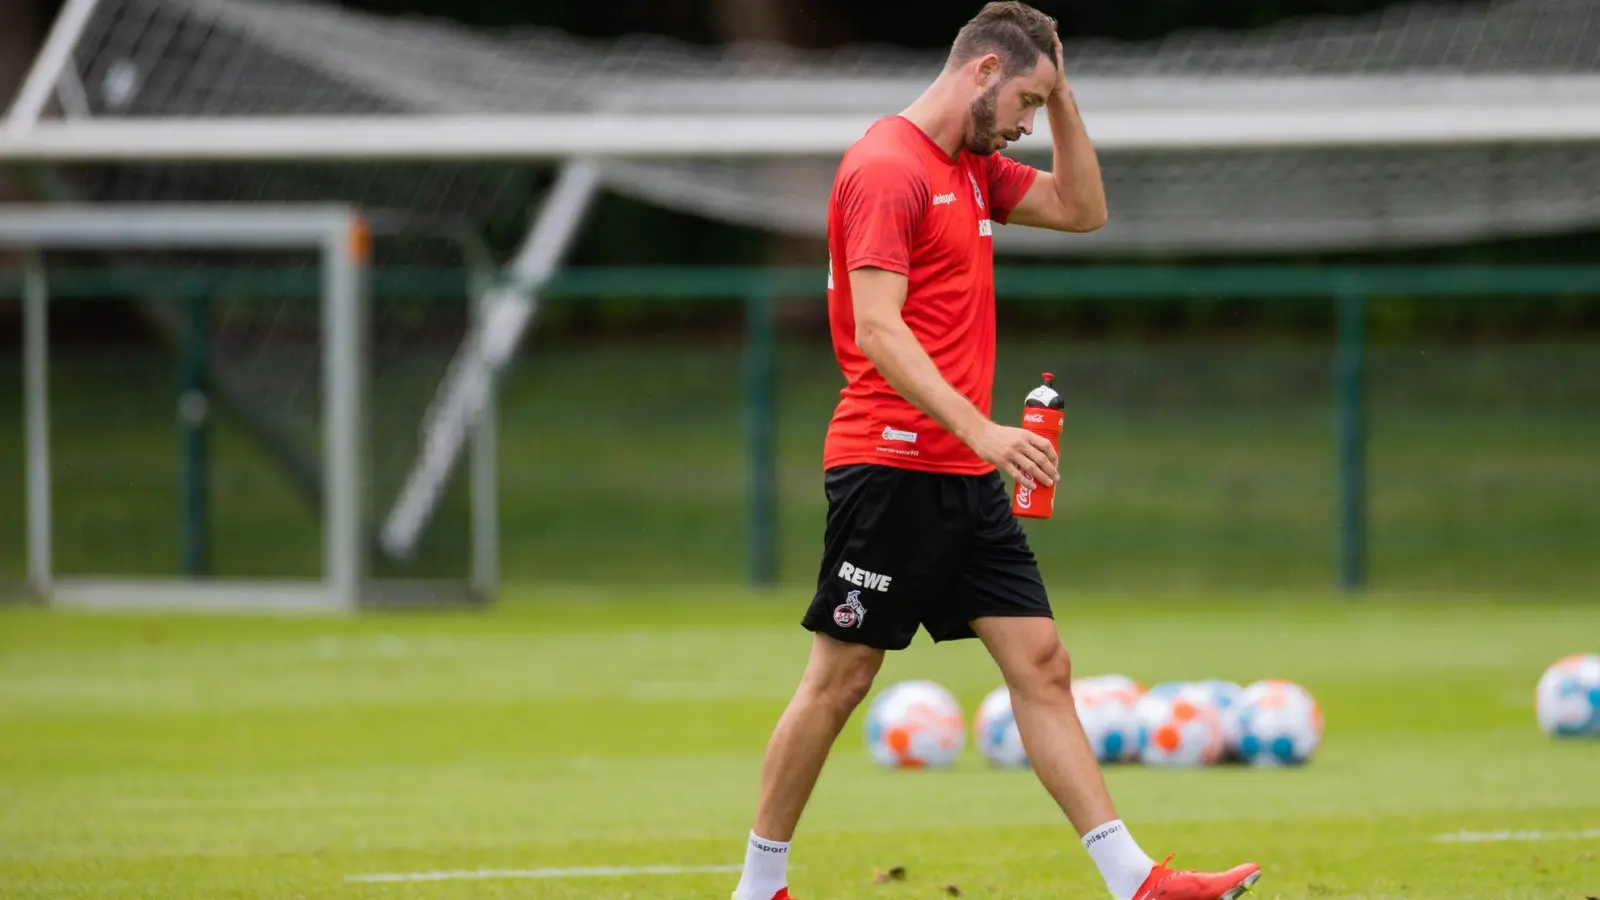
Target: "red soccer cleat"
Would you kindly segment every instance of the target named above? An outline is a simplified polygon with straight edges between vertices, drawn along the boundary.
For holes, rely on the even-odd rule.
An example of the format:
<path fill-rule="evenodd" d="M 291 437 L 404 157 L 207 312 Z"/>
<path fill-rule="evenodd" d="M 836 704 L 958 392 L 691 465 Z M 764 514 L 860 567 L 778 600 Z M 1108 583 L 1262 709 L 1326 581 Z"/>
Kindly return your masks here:
<path fill-rule="evenodd" d="M 797 900 L 788 893 L 787 887 L 785 887 L 780 889 L 770 900 Z M 734 895 L 734 900 L 738 900 L 736 891 Z"/>
<path fill-rule="evenodd" d="M 1248 891 L 1261 875 L 1259 865 L 1243 864 L 1221 873 L 1207 873 L 1191 871 L 1174 871 L 1165 865 L 1174 857 L 1170 855 L 1154 867 L 1134 896 L 1132 900 L 1234 900 Z"/>

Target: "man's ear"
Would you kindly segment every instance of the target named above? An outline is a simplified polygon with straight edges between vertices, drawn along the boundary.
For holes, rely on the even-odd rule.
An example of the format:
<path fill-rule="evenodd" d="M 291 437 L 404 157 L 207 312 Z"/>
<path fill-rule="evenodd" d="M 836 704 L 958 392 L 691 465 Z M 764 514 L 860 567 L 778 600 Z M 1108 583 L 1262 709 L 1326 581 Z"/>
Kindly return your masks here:
<path fill-rule="evenodd" d="M 1000 74 L 1001 66 L 1000 60 L 997 54 L 991 52 L 978 58 L 974 71 L 978 87 L 987 89 Z"/>

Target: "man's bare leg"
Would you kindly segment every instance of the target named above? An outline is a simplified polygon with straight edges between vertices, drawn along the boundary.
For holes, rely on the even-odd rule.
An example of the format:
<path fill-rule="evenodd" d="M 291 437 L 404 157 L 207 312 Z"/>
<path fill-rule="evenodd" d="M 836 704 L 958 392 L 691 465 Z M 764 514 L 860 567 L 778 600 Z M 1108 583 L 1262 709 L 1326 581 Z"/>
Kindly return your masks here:
<path fill-rule="evenodd" d="M 1040 781 L 1069 818 L 1113 895 L 1123 900 L 1159 897 L 1168 900 L 1234 900 L 1260 878 L 1259 867 L 1252 864 L 1239 865 L 1223 873 L 1176 872 L 1155 864 L 1136 843 L 1116 813 L 1098 764 L 1077 715 L 1071 692 L 1071 659 L 1062 645 L 1054 621 L 1046 617 L 991 617 L 976 619 L 971 625 L 1000 667 L 1011 696 L 1013 710 L 1025 750 Z"/>
<path fill-rule="evenodd" d="M 1000 668 L 1011 696 L 1012 707 L 1024 748 L 1037 777 L 1074 826 L 1114 896 L 1132 898 L 1155 864 L 1137 845 L 1117 815 L 1095 755 L 1078 718 L 1071 690 L 1072 664 L 1052 619 L 1045 617 L 992 617 L 975 620 L 972 627 Z"/>
<path fill-rule="evenodd" d="M 735 896 L 736 900 L 769 900 L 785 886 L 788 845 L 833 745 L 850 715 L 867 695 L 884 658 L 883 651 L 817 634 L 800 684 L 772 733 L 763 762 L 759 799 L 745 865 Z"/>
<path fill-rule="evenodd" d="M 1033 770 L 1082 837 L 1102 824 L 1118 818 L 1097 760 L 1079 720 L 1071 692 L 1072 672 L 1070 658 L 1061 641 L 1054 621 L 1046 617 L 1026 618 L 991 617 L 973 621 L 973 628 L 999 666 L 1009 690 L 1019 732 Z"/>

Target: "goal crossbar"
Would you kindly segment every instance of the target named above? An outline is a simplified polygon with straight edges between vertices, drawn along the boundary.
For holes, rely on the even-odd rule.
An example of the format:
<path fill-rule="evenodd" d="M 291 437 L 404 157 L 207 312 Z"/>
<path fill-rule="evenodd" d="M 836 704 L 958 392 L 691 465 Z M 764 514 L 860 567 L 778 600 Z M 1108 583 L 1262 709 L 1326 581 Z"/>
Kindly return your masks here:
<path fill-rule="evenodd" d="M 0 130 L 0 162 L 139 162 L 443 160 L 718 157 L 789 157 L 843 153 L 878 116 L 871 113 L 811 113 L 739 115 L 595 112 L 591 114 L 339 116 L 304 116 L 215 119 L 42 120 L 23 128 Z M 1087 113 L 1097 148 L 1105 152 L 1363 147 L 1600 141 L 1600 120 L 1591 101 L 1579 98 L 1474 110 L 1472 115 L 1432 105 L 1339 109 L 1326 108 L 1209 110 L 1129 109 Z M 1048 150 L 1049 128 L 1044 119 L 1011 149 L 1023 153 Z"/>
<path fill-rule="evenodd" d="M 29 579 L 33 589 L 54 604 L 102 607 L 165 605 L 241 608 L 351 611 L 359 605 L 365 576 L 362 499 L 364 410 L 361 355 L 370 234 L 362 217 L 354 209 L 323 204 L 302 206 L 231 206 L 133 205 L 116 207 L 0 204 L 0 249 L 27 253 L 24 306 L 24 342 L 27 502 Z M 142 580 L 135 582 L 55 579 L 51 555 L 50 472 L 47 370 L 48 283 L 40 253 L 50 250 L 225 249 L 248 247 L 318 251 L 322 264 L 325 338 L 323 343 L 325 492 L 323 581 L 301 585 L 204 584 Z M 117 584 L 142 586 L 139 590 L 118 589 Z"/>

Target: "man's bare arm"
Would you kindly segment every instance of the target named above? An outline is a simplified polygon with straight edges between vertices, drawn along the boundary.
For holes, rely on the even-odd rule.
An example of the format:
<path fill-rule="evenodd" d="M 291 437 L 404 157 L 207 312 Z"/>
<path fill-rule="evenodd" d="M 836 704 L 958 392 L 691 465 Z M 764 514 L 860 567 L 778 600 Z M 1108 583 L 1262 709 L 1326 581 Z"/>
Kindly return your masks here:
<path fill-rule="evenodd" d="M 1079 233 L 1097 230 L 1106 223 L 1108 214 L 1102 174 L 1095 149 L 1079 112 L 1073 92 L 1066 79 L 1059 40 L 1056 45 L 1059 79 L 1045 105 L 1053 146 L 1052 172 L 1041 172 L 1009 217 L 1011 223 Z"/>
<path fill-rule="evenodd" d="M 1013 477 L 1047 485 L 1054 484 L 1058 477 L 1056 455 L 1048 440 L 1019 428 L 1005 428 L 992 421 L 948 383 L 900 316 L 907 294 L 907 276 L 877 268 L 861 268 L 850 272 L 857 345 L 898 395 L 922 410 L 981 457 Z"/>

